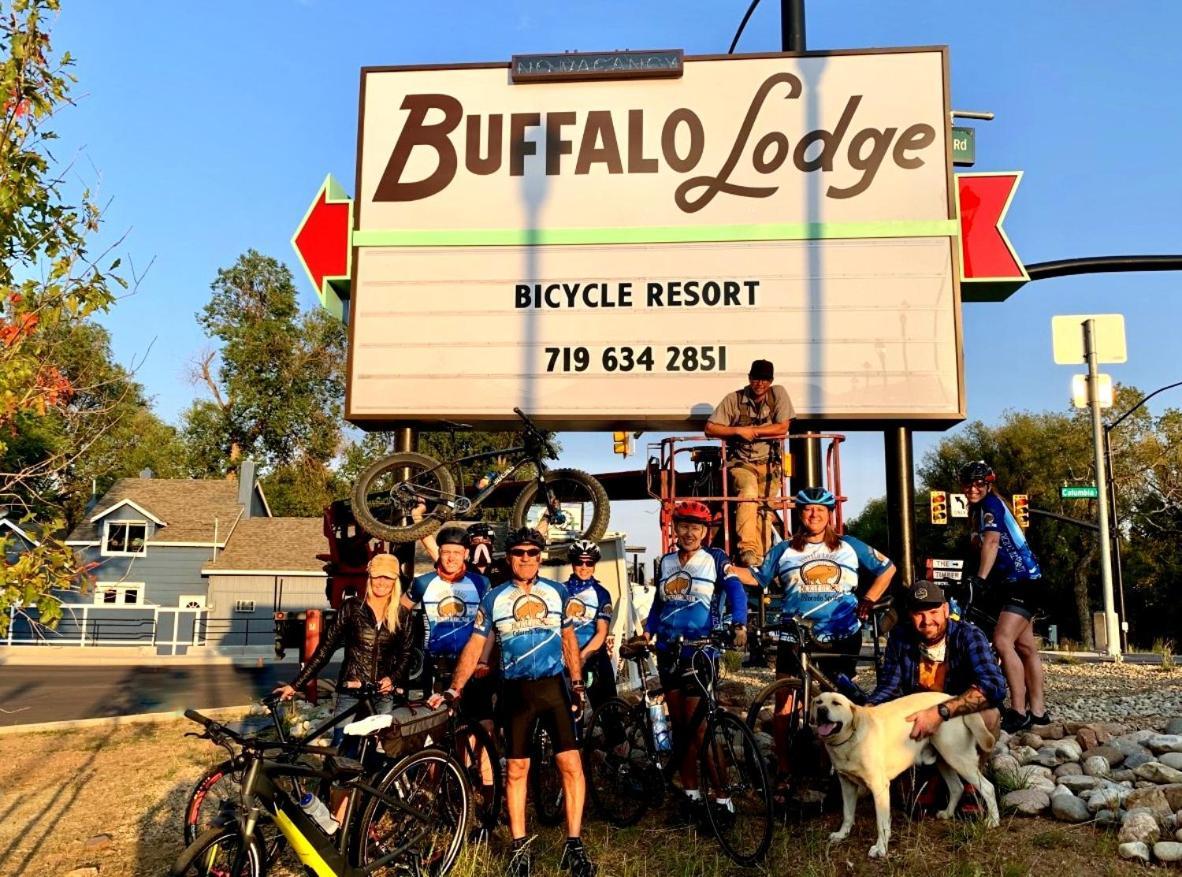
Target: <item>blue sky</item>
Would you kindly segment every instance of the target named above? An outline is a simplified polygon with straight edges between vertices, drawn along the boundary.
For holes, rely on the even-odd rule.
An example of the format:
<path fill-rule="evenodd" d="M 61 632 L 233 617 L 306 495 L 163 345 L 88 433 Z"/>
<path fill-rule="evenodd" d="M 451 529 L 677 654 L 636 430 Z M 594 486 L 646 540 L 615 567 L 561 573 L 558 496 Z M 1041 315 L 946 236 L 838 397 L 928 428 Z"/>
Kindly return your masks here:
<path fill-rule="evenodd" d="M 326 172 L 346 182 L 354 177 L 358 69 L 363 65 L 504 60 L 518 52 L 677 47 L 692 53 L 725 52 L 748 0 L 585 0 L 579 3 L 499 2 L 413 3 L 261 0 L 194 4 L 66 0 L 54 36 L 56 48 L 77 56 L 77 107 L 60 115 L 58 157 L 77 160 L 77 175 L 108 199 L 106 239 L 128 233 L 120 251 L 139 269 L 154 263 L 139 291 L 104 318 L 122 363 L 145 361 L 139 373 L 162 416 L 173 421 L 198 391 L 185 380 L 187 365 L 206 344 L 192 316 L 203 304 L 216 271 L 250 246 L 284 260 L 299 273 L 289 239 Z M 1175 38 L 1182 25 L 1182 5 L 1161 0 L 1119 4 L 1089 0 L 1047 5 L 1004 0 L 983 4 L 907 0 L 810 0 L 807 11 L 809 49 L 938 44 L 951 46 L 953 108 L 993 110 L 997 121 L 977 124 L 977 170 L 1025 170 L 1005 227 L 1025 263 L 1073 256 L 1182 252 L 1181 116 L 1175 106 L 1182 65 Z M 1116 380 L 1150 389 L 1182 378 L 1174 346 L 1182 312 L 1178 273 L 1067 278 L 1030 284 L 1006 303 L 966 305 L 964 340 L 969 416 L 992 421 L 1008 408 L 1041 409 L 1066 405 L 1072 369 L 1051 364 L 1050 319 L 1056 313 L 1120 312 L 1126 315 L 1130 362 L 1108 369 Z M 884 491 L 881 437 L 852 434 L 844 459 L 852 510 Z M 608 435 L 564 434 L 567 462 L 597 471 L 632 467 L 611 456 Z M 740 51 L 778 50 L 778 1 L 764 0 L 747 27 Z M 641 544 L 654 539 L 649 509 L 621 508 L 617 517 Z M 917 460 L 939 435 L 916 434 Z M 300 283 L 305 305 L 316 303 L 311 289 Z"/>

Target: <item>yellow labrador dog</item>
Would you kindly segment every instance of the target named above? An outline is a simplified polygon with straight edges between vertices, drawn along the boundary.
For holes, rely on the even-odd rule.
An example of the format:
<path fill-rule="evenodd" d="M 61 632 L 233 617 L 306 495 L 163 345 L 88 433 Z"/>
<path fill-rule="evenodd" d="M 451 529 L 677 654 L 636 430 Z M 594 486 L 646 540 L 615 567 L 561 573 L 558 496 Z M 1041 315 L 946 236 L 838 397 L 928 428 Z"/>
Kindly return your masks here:
<path fill-rule="evenodd" d="M 995 741 L 979 714 L 960 715 L 942 723 L 934 735 L 919 741 L 911 739 L 912 723 L 905 718 L 951 698 L 946 693 L 924 692 L 903 697 L 874 707 L 858 707 L 842 694 L 823 693 L 812 702 L 810 719 L 819 738 L 824 744 L 841 783 L 843 799 L 843 820 L 839 830 L 829 835 L 830 843 L 846 840 L 853 825 L 857 797 L 868 789 L 873 797 L 877 820 L 877 843 L 868 851 L 871 858 L 886 857 L 890 836 L 889 782 L 914 764 L 936 764 L 949 789 L 949 805 L 937 814 L 942 820 L 952 817 L 963 792 L 962 778 L 976 787 L 984 798 L 989 827 L 997 827 L 999 819 L 994 787 L 980 770 L 978 748 L 988 753 Z"/>

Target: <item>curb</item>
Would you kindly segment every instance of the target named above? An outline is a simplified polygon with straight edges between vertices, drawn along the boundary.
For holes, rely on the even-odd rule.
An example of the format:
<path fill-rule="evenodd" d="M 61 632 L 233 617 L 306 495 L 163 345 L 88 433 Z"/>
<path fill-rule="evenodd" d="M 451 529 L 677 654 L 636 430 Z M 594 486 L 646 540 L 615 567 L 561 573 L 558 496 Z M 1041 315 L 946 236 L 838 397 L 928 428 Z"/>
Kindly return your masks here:
<path fill-rule="evenodd" d="M 114 728 L 131 725 L 168 722 L 185 718 L 183 709 L 169 712 L 134 714 L 106 717 L 35 723 L 23 725 L 0 726 L 0 737 L 31 733 L 42 733 L 95 728 Z M 197 710 L 208 717 L 221 719 L 236 719 L 248 716 L 253 706 L 241 706 L 204 709 Z"/>

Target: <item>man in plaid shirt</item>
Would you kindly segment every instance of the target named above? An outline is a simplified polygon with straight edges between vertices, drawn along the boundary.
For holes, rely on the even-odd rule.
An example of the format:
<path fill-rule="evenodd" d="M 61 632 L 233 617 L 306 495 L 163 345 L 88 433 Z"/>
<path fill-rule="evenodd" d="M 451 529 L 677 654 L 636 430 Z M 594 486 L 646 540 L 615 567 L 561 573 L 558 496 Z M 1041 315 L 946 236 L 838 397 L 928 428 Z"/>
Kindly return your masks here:
<path fill-rule="evenodd" d="M 933 735 L 942 722 L 959 715 L 980 713 L 990 731 L 996 736 L 1000 725 L 1000 708 L 1007 695 L 1006 682 L 987 638 L 975 625 L 950 619 L 947 601 L 940 585 L 922 580 L 914 583 L 908 595 L 909 624 L 903 623 L 895 627 L 890 634 L 878 685 L 868 699 L 869 705 L 877 705 L 896 698 L 921 691 L 941 691 L 953 695 L 950 700 L 907 717 L 913 724 L 911 737 L 918 740 Z"/>

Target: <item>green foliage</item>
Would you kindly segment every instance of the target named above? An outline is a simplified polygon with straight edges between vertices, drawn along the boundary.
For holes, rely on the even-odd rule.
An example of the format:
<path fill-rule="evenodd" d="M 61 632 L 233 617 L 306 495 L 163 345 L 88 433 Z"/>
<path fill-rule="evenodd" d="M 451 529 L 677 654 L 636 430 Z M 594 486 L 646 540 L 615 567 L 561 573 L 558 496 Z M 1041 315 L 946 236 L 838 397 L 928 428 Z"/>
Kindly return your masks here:
<path fill-rule="evenodd" d="M 299 461 L 274 467 L 261 481 L 273 514 L 277 517 L 318 517 L 332 501 L 347 495 L 348 487 L 329 467 L 318 461 L 306 458 Z"/>
<path fill-rule="evenodd" d="M 25 522 L 22 528 L 41 544 L 19 555 L 14 563 L 0 563 L 0 638 L 8 633 L 10 606 L 19 609 L 36 608 L 38 623 L 54 628 L 62 616 L 60 600 L 50 594 L 50 590 L 79 586 L 86 571 L 79 569 L 72 550 L 52 535 L 62 527 L 63 521 L 52 521 L 38 527 Z M 4 556 L 5 540 L 0 539 L 0 559 Z"/>

